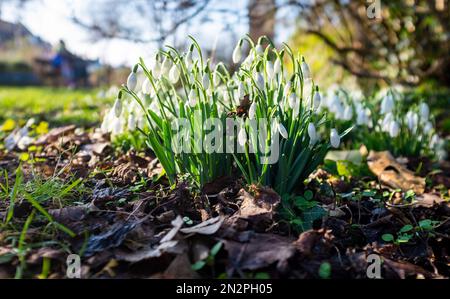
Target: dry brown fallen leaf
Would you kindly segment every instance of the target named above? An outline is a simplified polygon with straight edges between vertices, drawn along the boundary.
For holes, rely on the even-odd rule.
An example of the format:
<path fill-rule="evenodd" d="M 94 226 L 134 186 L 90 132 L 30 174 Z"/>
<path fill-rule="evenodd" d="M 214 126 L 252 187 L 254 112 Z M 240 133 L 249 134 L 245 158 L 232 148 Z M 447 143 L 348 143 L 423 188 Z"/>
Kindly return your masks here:
<path fill-rule="evenodd" d="M 387 151 L 378 152 L 370 151 L 367 161 L 369 169 L 377 176 L 381 183 L 394 189 L 400 189 L 403 191 L 413 190 L 417 194 L 422 194 L 425 189 L 425 178 L 415 176 L 414 173 L 396 161 L 392 155 Z"/>
<path fill-rule="evenodd" d="M 274 213 L 276 208 L 280 202 L 280 196 L 276 192 L 269 188 L 254 188 L 255 197 L 253 196 L 243 189 L 239 190 L 239 195 L 242 202 L 240 209 L 238 212 L 238 216 L 249 221 L 256 227 L 264 226 L 269 223 L 273 220 Z"/>
<path fill-rule="evenodd" d="M 235 270 L 255 270 L 267 267 L 276 263 L 278 271 L 285 272 L 288 268 L 288 261 L 295 253 L 295 248 L 292 241 L 288 238 L 272 234 L 263 234 L 255 233 L 248 242 L 243 243 L 229 240 L 224 240 L 225 249 L 228 251 L 228 255 L 229 265 L 227 271 L 230 277 Z"/>
<path fill-rule="evenodd" d="M 186 234 L 195 233 L 205 235 L 211 235 L 217 232 L 217 231 L 221 226 L 224 220 L 224 218 L 220 216 L 219 216 L 202 222 L 194 226 L 180 229 L 181 232 Z"/>

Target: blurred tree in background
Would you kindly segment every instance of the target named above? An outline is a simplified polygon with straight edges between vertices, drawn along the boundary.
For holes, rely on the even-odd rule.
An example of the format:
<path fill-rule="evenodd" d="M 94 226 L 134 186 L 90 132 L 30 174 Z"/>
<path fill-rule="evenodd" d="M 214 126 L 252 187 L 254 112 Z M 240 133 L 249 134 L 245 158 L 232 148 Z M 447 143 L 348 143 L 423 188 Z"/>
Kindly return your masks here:
<path fill-rule="evenodd" d="M 316 0 L 314 5 L 302 4 L 298 26 L 300 34 L 309 34 L 317 37 L 335 52 L 330 60 L 358 78 L 368 78 L 389 83 L 398 83 L 406 85 L 417 85 L 430 80 L 434 81 L 441 85 L 450 86 L 450 13 L 448 1 L 440 0 L 407 0 L 403 1 L 357 0 L 348 1 L 336 0 Z"/>

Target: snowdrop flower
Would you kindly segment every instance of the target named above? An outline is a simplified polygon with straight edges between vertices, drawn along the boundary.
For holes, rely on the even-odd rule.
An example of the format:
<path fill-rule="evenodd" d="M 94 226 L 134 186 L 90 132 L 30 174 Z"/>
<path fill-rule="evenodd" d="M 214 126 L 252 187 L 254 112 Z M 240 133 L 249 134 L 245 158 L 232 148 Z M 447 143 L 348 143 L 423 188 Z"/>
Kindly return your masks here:
<path fill-rule="evenodd" d="M 135 70 L 133 70 L 129 75 L 127 79 L 127 83 L 126 85 L 128 89 L 134 91 L 137 85 L 137 78 Z"/>
<path fill-rule="evenodd" d="M 254 49 L 255 53 L 255 54 L 260 55 L 262 55 L 264 51 L 261 45 L 259 44 L 257 44 Z"/>
<path fill-rule="evenodd" d="M 242 58 L 242 46 L 243 40 L 240 40 L 237 44 L 234 50 L 233 49 L 232 57 L 233 63 L 236 64 L 240 62 Z"/>
<path fill-rule="evenodd" d="M 19 139 L 17 143 L 17 147 L 21 150 L 26 150 L 31 143 L 33 142 L 33 138 L 32 138 L 28 136 L 23 136 L 23 137 Z"/>
<path fill-rule="evenodd" d="M 408 111 L 405 117 L 405 122 L 406 122 L 408 127 L 411 132 L 415 132 L 417 130 L 418 120 L 418 114 L 412 111 Z"/>
<path fill-rule="evenodd" d="M 169 74 L 169 80 L 174 84 L 178 82 L 179 78 L 179 72 L 178 67 L 175 63 L 171 68 Z"/>
<path fill-rule="evenodd" d="M 391 121 L 390 124 L 389 129 L 389 133 L 390 137 L 394 138 L 397 137 L 400 132 L 400 127 L 398 122 L 396 121 Z"/>
<path fill-rule="evenodd" d="M 272 62 L 271 61 L 267 61 L 266 66 L 266 71 L 268 79 L 271 80 L 274 78 L 274 67 Z"/>
<path fill-rule="evenodd" d="M 426 121 L 426 122 L 423 128 L 423 132 L 426 134 L 430 133 L 432 131 L 433 127 L 432 123 L 430 121 Z"/>
<path fill-rule="evenodd" d="M 167 76 L 171 68 L 171 60 L 167 57 L 165 57 L 162 63 L 161 68 L 160 75 L 163 76 Z"/>
<path fill-rule="evenodd" d="M 218 86 L 219 85 L 221 80 L 219 71 L 216 69 L 213 74 L 213 82 L 214 86 Z"/>
<path fill-rule="evenodd" d="M 293 109 L 295 108 L 297 102 L 297 98 L 295 93 L 291 93 L 288 98 L 288 103 L 290 108 Z"/>
<path fill-rule="evenodd" d="M 321 101 L 322 98 L 318 88 L 316 85 L 316 92 L 314 93 L 313 102 L 313 108 L 315 111 L 319 108 Z"/>
<path fill-rule="evenodd" d="M 249 119 L 254 119 L 256 114 L 256 110 L 257 106 L 256 105 L 256 101 L 253 101 L 253 102 L 250 107 L 249 110 Z"/>
<path fill-rule="evenodd" d="M 291 90 L 291 81 L 289 81 L 291 80 L 287 81 L 284 88 L 283 93 L 284 96 L 287 97 Z"/>
<path fill-rule="evenodd" d="M 348 104 L 345 108 L 344 112 L 343 113 L 343 119 L 349 121 L 347 120 L 351 120 L 353 115 L 352 107 L 349 105 Z"/>
<path fill-rule="evenodd" d="M 114 118 L 114 119 L 111 124 L 111 134 L 114 135 L 118 135 L 122 133 L 123 133 L 123 122 L 122 118 Z"/>
<path fill-rule="evenodd" d="M 393 120 L 393 114 L 390 112 L 386 114 L 382 121 L 381 126 L 383 131 L 388 132 L 389 132 L 390 128 L 390 125 Z"/>
<path fill-rule="evenodd" d="M 239 82 L 238 89 L 238 95 L 239 99 L 242 99 L 245 95 L 245 87 L 243 82 Z"/>
<path fill-rule="evenodd" d="M 309 66 L 306 62 L 304 58 L 302 56 L 301 70 L 303 74 L 303 78 L 306 79 L 311 79 L 311 72 Z"/>
<path fill-rule="evenodd" d="M 288 133 L 286 129 L 283 125 L 284 124 L 278 123 L 278 131 L 283 138 L 286 139 L 288 138 Z"/>
<path fill-rule="evenodd" d="M 316 129 L 313 123 L 309 123 L 307 130 L 309 138 L 310 138 L 310 145 L 313 146 L 318 140 L 318 136 L 316 130 Z"/>
<path fill-rule="evenodd" d="M 192 55 L 192 49 L 189 49 L 189 50 L 186 54 L 184 59 L 187 69 L 190 70 L 193 64 Z"/>
<path fill-rule="evenodd" d="M 118 118 L 119 118 L 122 112 L 122 100 L 118 97 L 115 102 L 113 106 L 114 113 L 117 119 Z"/>
<path fill-rule="evenodd" d="M 421 103 L 419 107 L 420 117 L 422 121 L 428 120 L 430 112 L 429 106 L 425 103 Z"/>
<path fill-rule="evenodd" d="M 195 107 L 197 103 L 197 94 L 195 90 L 196 89 L 191 89 L 189 94 L 188 97 L 188 103 L 190 107 Z"/>
<path fill-rule="evenodd" d="M 205 90 L 209 89 L 210 85 L 209 73 L 206 71 L 205 71 L 202 78 L 202 84 Z"/>
<path fill-rule="evenodd" d="M 257 85 L 260 90 L 264 90 L 264 78 L 260 72 L 256 72 L 255 76 L 254 80 L 255 79 Z"/>
<path fill-rule="evenodd" d="M 128 117 L 127 126 L 128 124 L 128 128 L 131 132 L 132 131 L 136 129 L 136 119 L 134 115 L 134 113 L 129 113 Z"/>
<path fill-rule="evenodd" d="M 390 93 L 383 98 L 381 105 L 381 109 L 380 113 L 382 114 L 391 113 L 394 107 L 394 100 L 392 95 Z"/>
<path fill-rule="evenodd" d="M 338 148 L 340 144 L 340 137 L 336 129 L 334 127 L 330 132 L 330 143 L 333 148 Z"/>
<path fill-rule="evenodd" d="M 279 74 L 281 71 L 281 62 L 279 58 L 277 57 L 274 64 L 273 71 L 274 74 Z"/>
<path fill-rule="evenodd" d="M 150 80 L 147 78 L 146 78 L 143 83 L 142 86 L 142 93 L 145 95 L 150 95 L 152 90 L 152 86 Z"/>
<path fill-rule="evenodd" d="M 238 139 L 239 145 L 243 147 L 246 144 L 247 140 L 247 135 L 244 127 L 241 127 L 241 128 L 238 134 Z"/>

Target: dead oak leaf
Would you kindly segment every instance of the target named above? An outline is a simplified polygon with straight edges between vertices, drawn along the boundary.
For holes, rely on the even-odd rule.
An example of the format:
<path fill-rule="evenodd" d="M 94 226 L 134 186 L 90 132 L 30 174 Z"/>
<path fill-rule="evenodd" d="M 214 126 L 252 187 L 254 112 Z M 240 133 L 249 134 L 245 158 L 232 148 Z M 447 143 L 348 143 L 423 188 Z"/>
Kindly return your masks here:
<path fill-rule="evenodd" d="M 379 179 L 381 183 L 394 189 L 400 189 L 403 191 L 413 190 L 417 194 L 422 194 L 425 189 L 425 178 L 415 176 L 414 173 L 396 161 L 389 151 L 376 152 L 371 150 L 367 159 L 369 168 Z"/>

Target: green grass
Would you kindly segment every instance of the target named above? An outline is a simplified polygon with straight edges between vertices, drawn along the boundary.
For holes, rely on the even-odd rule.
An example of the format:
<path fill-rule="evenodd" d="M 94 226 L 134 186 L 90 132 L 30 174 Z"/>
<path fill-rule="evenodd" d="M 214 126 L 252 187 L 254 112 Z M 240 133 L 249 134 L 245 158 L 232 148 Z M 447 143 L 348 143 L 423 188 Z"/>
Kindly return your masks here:
<path fill-rule="evenodd" d="M 22 120 L 34 117 L 38 121 L 46 121 L 52 126 L 57 126 L 71 124 L 75 124 L 81 126 L 90 126 L 99 124 L 101 120 L 100 113 L 103 106 L 112 102 L 112 99 L 97 98 L 98 90 L 72 90 L 65 88 L 31 87 L 0 87 L 0 124 L 7 119 Z"/>

